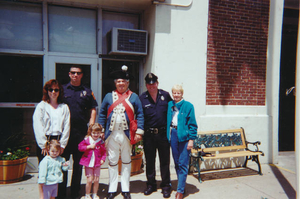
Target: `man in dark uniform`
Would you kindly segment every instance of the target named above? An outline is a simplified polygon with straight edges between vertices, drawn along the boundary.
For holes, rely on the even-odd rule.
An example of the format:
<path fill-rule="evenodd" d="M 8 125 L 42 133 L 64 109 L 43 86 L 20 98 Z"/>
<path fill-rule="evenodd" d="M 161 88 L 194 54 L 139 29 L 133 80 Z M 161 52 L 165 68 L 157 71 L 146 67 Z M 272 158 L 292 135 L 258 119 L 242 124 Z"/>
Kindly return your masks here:
<path fill-rule="evenodd" d="M 83 76 L 83 72 L 81 66 L 72 66 L 69 73 L 70 81 L 67 85 L 63 85 L 64 91 L 64 102 L 69 106 L 71 117 L 71 125 L 70 136 L 68 144 L 62 156 L 68 160 L 72 153 L 73 161 L 73 169 L 71 185 L 71 197 L 75 198 L 79 196 L 81 178 L 82 174 L 82 167 L 79 163 L 82 153 L 78 149 L 78 145 L 84 138 L 87 133 L 88 125 L 95 124 L 97 102 L 93 93 L 89 88 L 81 84 L 81 80 Z M 58 198 L 62 198 L 66 197 L 67 171 L 64 174 L 64 181 L 60 184 Z"/>
<path fill-rule="evenodd" d="M 140 95 L 140 99 L 142 103 L 145 121 L 144 124 L 145 130 L 143 139 L 144 149 L 146 161 L 146 167 L 147 187 L 144 192 L 145 195 L 149 195 L 153 192 L 157 190 L 157 186 L 155 176 L 156 175 L 155 168 L 156 151 L 158 150 L 158 152 L 160 163 L 160 169 L 162 181 L 160 185 L 162 189 L 163 197 L 166 198 L 170 197 L 171 188 L 170 175 L 170 145 L 166 135 L 167 113 L 168 102 L 172 100 L 170 94 L 162 89 L 158 89 L 158 77 L 152 73 L 148 73 L 145 78 L 146 85 L 147 91 Z"/>

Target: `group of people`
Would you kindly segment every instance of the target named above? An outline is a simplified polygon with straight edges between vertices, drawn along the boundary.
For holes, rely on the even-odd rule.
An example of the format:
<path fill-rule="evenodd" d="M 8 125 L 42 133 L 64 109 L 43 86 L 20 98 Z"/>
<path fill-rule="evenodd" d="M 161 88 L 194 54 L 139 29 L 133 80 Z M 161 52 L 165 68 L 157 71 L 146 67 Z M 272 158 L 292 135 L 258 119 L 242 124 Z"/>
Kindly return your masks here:
<path fill-rule="evenodd" d="M 147 91 L 139 96 L 129 89 L 129 84 L 133 77 L 127 70 L 127 66 L 122 66 L 122 69 L 111 73 L 116 89 L 105 96 L 101 104 L 97 124 L 96 120 L 96 109 L 98 105 L 93 93 L 89 88 L 81 84 L 83 73 L 81 66 L 72 66 L 69 72 L 70 82 L 63 86 L 56 80 L 50 80 L 44 85 L 42 101 L 37 106 L 33 116 L 33 126 L 38 148 L 39 172 L 38 186 L 41 199 L 66 198 L 67 169 L 70 165 L 69 161 L 71 153 L 73 160 L 73 170 L 71 184 L 71 198 L 78 198 L 83 165 L 85 169 L 85 174 L 87 178 L 85 199 L 98 199 L 97 193 L 99 185 L 100 167 L 108 158 L 109 184 L 107 198 L 112 199 L 116 197 L 118 184 L 118 163 L 120 157 L 122 162 L 121 173 L 121 188 L 124 199 L 130 199 L 131 150 L 132 144 L 143 140 L 146 165 L 147 184 L 143 194 L 150 195 L 157 190 L 155 167 L 157 150 L 160 163 L 161 181 L 160 186 L 164 198 L 169 198 L 171 194 L 170 163 L 170 146 L 173 155 L 178 181 L 176 199 L 182 199 L 185 191 L 185 185 L 188 172 L 189 154 L 197 133 L 197 126 L 193 104 L 183 99 L 183 91 L 182 86 L 178 85 L 173 86 L 172 91 L 173 100 L 168 92 L 158 88 L 158 77 L 151 72 L 146 75 L 145 80 Z M 93 190 L 91 195 L 91 187 Z"/>

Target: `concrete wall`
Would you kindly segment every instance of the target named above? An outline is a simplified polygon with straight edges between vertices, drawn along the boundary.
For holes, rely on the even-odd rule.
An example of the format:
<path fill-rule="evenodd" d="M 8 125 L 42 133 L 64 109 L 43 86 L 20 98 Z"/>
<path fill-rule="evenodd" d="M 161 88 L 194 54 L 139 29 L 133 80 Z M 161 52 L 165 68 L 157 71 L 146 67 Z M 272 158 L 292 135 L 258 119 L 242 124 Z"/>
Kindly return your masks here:
<path fill-rule="evenodd" d="M 265 156 L 260 158 L 262 163 L 276 163 L 278 154 L 278 86 L 279 78 L 278 74 L 280 59 L 281 30 L 283 6 L 283 0 L 278 0 L 270 1 L 269 33 L 268 40 L 267 69 L 267 79 L 266 106 L 236 106 L 206 105 L 206 84 L 207 42 L 208 4 L 209 0 L 195 1 L 184 1 L 166 0 L 165 4 L 154 5 L 145 12 L 145 28 L 150 32 L 150 50 L 144 66 L 144 74 L 150 71 L 158 75 L 159 79 L 159 87 L 170 92 L 171 88 L 174 84 L 182 84 L 184 89 L 184 98 L 194 104 L 199 127 L 198 131 L 228 129 L 244 127 L 247 140 L 252 141 L 260 140 L 262 143 L 260 149 L 265 152 Z M 190 6 L 174 6 L 168 4 L 176 4 L 187 5 L 192 2 Z"/>

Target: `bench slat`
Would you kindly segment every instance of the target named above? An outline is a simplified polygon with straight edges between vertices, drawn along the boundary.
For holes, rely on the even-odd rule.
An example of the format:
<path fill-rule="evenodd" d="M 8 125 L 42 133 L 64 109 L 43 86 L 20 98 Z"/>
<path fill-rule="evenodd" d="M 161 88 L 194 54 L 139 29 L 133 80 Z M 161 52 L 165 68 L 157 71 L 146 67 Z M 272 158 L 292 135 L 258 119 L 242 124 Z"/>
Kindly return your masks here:
<path fill-rule="evenodd" d="M 217 154 L 213 154 L 210 156 L 211 155 L 203 156 L 201 157 L 205 160 L 206 159 L 210 159 L 225 158 L 236 157 L 240 157 L 256 155 L 261 155 L 262 153 L 263 152 L 259 152 L 243 151 L 239 151 L 235 152 L 230 152 Z"/>

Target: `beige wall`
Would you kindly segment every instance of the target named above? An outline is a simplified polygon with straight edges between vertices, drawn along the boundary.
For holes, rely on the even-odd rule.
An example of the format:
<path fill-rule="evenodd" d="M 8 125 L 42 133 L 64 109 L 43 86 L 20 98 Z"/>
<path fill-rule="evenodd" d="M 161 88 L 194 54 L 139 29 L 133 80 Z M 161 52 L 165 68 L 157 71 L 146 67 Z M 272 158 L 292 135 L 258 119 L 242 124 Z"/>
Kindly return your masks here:
<path fill-rule="evenodd" d="M 144 69 L 144 75 L 150 71 L 159 76 L 159 87 L 170 92 L 171 88 L 174 84 L 182 84 L 184 89 L 184 98 L 194 104 L 199 127 L 198 131 L 227 129 L 244 127 L 249 141 L 255 141 L 259 140 L 263 143 L 259 148 L 267 154 L 261 158 L 261 163 L 276 163 L 278 154 L 278 86 L 279 78 L 278 73 L 280 61 L 281 26 L 282 22 L 283 0 L 270 1 L 270 18 L 267 63 L 267 99 L 266 106 L 210 106 L 206 105 L 206 63 L 207 42 L 208 0 L 195 1 L 184 1 L 166 0 L 164 4 L 154 5 L 145 11 L 145 29 L 149 31 L 150 38 L 149 49 L 149 54 L 145 60 Z M 189 2 L 193 3 L 189 6 L 180 6 L 164 5 L 174 3 L 184 5 L 188 5 Z"/>

